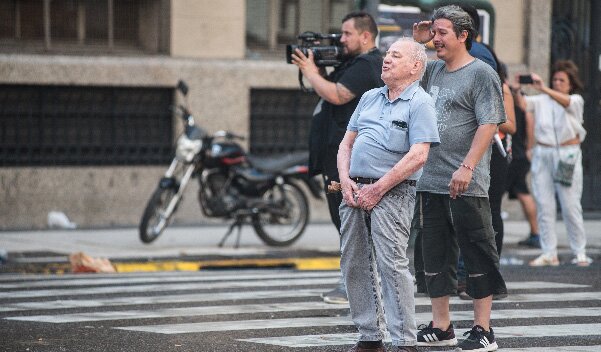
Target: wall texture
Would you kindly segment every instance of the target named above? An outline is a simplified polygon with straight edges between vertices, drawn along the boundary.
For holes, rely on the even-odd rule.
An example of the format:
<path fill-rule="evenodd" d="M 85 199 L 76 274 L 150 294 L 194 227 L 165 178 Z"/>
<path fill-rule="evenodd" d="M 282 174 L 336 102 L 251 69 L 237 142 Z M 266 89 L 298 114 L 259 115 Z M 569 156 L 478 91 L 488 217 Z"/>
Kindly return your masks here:
<path fill-rule="evenodd" d="M 243 58 L 245 54 L 245 35 L 246 25 L 245 8 L 246 0 L 222 0 L 218 2 L 206 0 L 171 0 L 171 55 L 177 57 L 212 58 Z"/>
<path fill-rule="evenodd" d="M 249 128 L 249 97 L 251 88 L 259 87 L 282 88 L 297 88 L 297 68 L 284 62 L 233 60 L 205 60 L 158 58 L 77 57 L 55 56 L 0 55 L 0 75 L 2 83 L 15 84 L 59 84 L 115 86 L 160 86 L 174 87 L 178 79 L 184 79 L 190 87 L 189 103 L 198 123 L 209 131 L 224 129 L 248 136 Z M 36 229 L 45 227 L 47 212 L 54 210 L 62 211 L 81 227 L 130 226 L 137 225 L 146 202 L 167 166 L 152 167 L 25 167 L 0 169 L 0 229 Z M 179 223 L 197 223 L 208 221 L 201 217 L 196 198 L 197 187 L 193 180 L 186 198 L 175 219 Z M 328 211 L 313 211 L 314 219 L 328 219 L 320 215 Z M 322 203 L 313 203 L 313 209 L 324 207 Z M 180 120 L 174 122 L 179 128 Z"/>
<path fill-rule="evenodd" d="M 161 87 L 174 87 L 179 78 L 186 80 L 190 87 L 189 102 L 198 122 L 209 131 L 224 129 L 245 135 L 249 132 L 250 88 L 294 88 L 298 87 L 296 67 L 285 64 L 283 56 L 279 61 L 245 60 L 246 0 L 223 0 L 218 3 L 206 0 L 166 0 L 161 4 L 162 19 L 170 29 L 168 38 L 159 37 L 159 46 L 169 46 L 169 56 L 113 57 L 0 54 L 0 84 L 83 85 Z M 52 210 L 64 211 L 73 221 L 84 227 L 129 226 L 137 225 L 145 204 L 166 166 L 132 167 L 0 168 L 0 229 L 36 229 L 45 227 L 47 213 Z M 548 71 L 550 42 L 551 0 L 491 0 L 497 11 L 495 49 L 501 59 L 509 63 L 511 74 L 532 70 L 544 75 Z M 196 196 L 196 185 L 192 183 L 186 198 L 174 221 L 187 224 L 208 222 L 200 216 Z M 312 203 L 312 220 L 330 221 L 324 201 Z M 157 43 L 156 32 L 143 37 L 145 43 Z M 143 9 L 152 13 L 156 8 Z"/>

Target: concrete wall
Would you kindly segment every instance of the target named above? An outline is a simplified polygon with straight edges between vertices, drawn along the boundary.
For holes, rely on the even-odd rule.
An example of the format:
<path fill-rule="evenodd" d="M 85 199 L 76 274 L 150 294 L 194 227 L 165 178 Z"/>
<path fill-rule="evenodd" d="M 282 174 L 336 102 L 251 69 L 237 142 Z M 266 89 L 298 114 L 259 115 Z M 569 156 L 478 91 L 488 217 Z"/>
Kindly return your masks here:
<path fill-rule="evenodd" d="M 160 20 L 160 26 L 172 28 L 167 38 L 162 31 L 158 36 L 159 46 L 168 45 L 171 57 L 95 57 L 10 54 L 0 55 L 0 84 L 60 84 L 114 86 L 174 87 L 178 79 L 185 79 L 190 87 L 190 106 L 200 124 L 210 131 L 225 129 L 244 135 L 249 133 L 250 88 L 294 88 L 298 86 L 296 68 L 281 61 L 244 60 L 245 38 L 246 0 L 224 0 L 217 3 L 206 0 L 161 0 L 160 12 L 167 17 Z M 0 229 L 28 229 L 45 227 L 47 213 L 52 210 L 64 211 L 73 221 L 84 227 L 129 226 L 137 225 L 146 202 L 166 167 L 132 167 L 0 168 Z M 546 0 L 491 0 L 497 13 L 495 43 L 495 49 L 500 58 L 509 64 L 510 73 L 533 71 L 546 76 L 549 66 L 551 10 L 553 2 Z M 177 223 L 203 223 L 209 221 L 201 217 L 196 198 L 197 184 L 193 183 L 176 217 Z M 330 221 L 324 201 L 312 203 L 313 220 Z M 142 38 L 146 45 L 157 45 L 157 33 L 149 33 Z M 150 14 L 158 9 L 154 8 L 141 9 Z M 309 4 L 305 1 L 301 2 L 304 9 Z"/>
<path fill-rule="evenodd" d="M 248 136 L 249 130 L 249 97 L 251 88 L 297 88 L 297 68 L 282 62 L 267 62 L 240 60 L 203 60 L 160 58 L 74 57 L 54 56 L 0 55 L 0 83 L 93 85 L 110 86 L 174 86 L 179 79 L 185 79 L 190 86 L 189 103 L 198 123 L 210 131 L 224 129 Z M 62 211 L 81 227 L 132 226 L 137 225 L 146 202 L 167 166 L 155 167 L 39 167 L 0 168 L 0 229 L 33 229 L 46 227 L 46 214 L 52 210 Z M 208 220 L 201 217 L 196 197 L 197 187 L 195 181 L 189 189 L 187 196 L 176 217 L 178 223 L 202 223 Z M 328 214 L 322 202 L 313 204 L 315 219 L 328 219 L 317 214 Z"/>
<path fill-rule="evenodd" d="M 522 64 L 524 55 L 524 43 L 525 39 L 524 34 L 524 15 L 524 0 L 490 0 L 495 10 L 496 20 L 494 39 L 494 48 L 499 59 L 509 65 Z"/>
<path fill-rule="evenodd" d="M 245 8 L 246 0 L 222 0 L 217 3 L 209 0 L 171 0 L 171 34 L 170 39 L 171 47 L 170 54 L 175 57 L 208 58 L 229 58 L 240 59 L 245 57 Z"/>
<path fill-rule="evenodd" d="M 544 80 L 548 81 L 547 77 L 550 65 L 552 6 L 552 1 L 544 0 L 490 0 L 495 9 L 496 17 L 495 40 L 494 49 L 499 58 L 508 65 L 510 80 L 517 73 L 535 72 L 542 76 Z"/>

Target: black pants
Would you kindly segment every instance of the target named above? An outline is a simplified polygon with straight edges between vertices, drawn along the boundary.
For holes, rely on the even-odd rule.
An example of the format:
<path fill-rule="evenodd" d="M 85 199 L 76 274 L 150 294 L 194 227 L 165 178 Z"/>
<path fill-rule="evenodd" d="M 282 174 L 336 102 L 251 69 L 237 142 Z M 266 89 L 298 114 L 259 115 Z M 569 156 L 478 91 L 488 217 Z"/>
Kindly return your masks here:
<path fill-rule="evenodd" d="M 467 271 L 469 275 L 467 279 L 467 293 L 477 299 L 484 298 L 492 294 L 506 293 L 505 283 L 499 270 L 499 258 L 495 244 L 494 233 L 491 222 L 490 209 L 488 198 L 470 197 L 465 196 L 454 199 L 445 194 L 437 194 L 418 192 L 418 197 L 420 204 L 417 215 L 421 227 L 422 255 L 425 274 L 425 280 L 429 296 L 433 298 L 454 294 L 457 289 L 457 262 L 460 247 L 464 258 Z"/>
<path fill-rule="evenodd" d="M 507 159 L 503 157 L 497 148 L 493 145 L 490 166 L 490 185 L 488 193 L 492 219 L 492 225 L 495 232 L 495 240 L 498 253 L 500 258 L 502 250 L 504 233 L 504 226 L 501 214 L 501 205 L 503 196 L 505 192 L 508 167 Z"/>
<path fill-rule="evenodd" d="M 339 212 L 339 207 L 343 200 L 342 193 L 343 192 L 327 193 L 327 187 L 330 183 L 332 181 L 340 182 L 337 166 L 337 158 L 338 148 L 329 148 L 324 159 L 323 171 L 322 176 L 323 176 L 325 192 L 331 219 L 340 234 L 341 222 Z"/>

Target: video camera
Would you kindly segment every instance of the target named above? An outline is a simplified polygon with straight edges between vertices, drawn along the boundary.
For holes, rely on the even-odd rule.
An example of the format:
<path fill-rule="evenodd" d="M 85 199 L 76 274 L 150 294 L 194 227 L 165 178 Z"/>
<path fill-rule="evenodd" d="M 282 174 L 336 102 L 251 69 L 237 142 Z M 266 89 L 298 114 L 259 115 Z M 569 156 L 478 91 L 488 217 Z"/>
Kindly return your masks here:
<path fill-rule="evenodd" d="M 319 67 L 332 66 L 338 66 L 344 62 L 343 46 L 340 42 L 341 36 L 340 34 L 322 34 L 308 31 L 302 33 L 297 37 L 299 40 L 299 45 L 289 44 L 286 48 L 286 59 L 288 64 L 292 63 L 291 55 L 298 49 L 306 56 L 308 56 L 308 50 L 312 50 L 315 64 Z M 321 42 L 324 40 L 328 41 L 329 46 Z"/>

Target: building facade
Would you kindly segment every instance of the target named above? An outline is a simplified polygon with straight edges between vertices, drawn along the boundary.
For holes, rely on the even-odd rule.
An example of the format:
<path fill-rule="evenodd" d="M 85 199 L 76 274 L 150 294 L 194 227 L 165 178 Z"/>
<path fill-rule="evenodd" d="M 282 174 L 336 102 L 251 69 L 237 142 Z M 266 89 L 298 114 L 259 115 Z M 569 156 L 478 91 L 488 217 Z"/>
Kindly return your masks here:
<path fill-rule="evenodd" d="M 315 99 L 300 92 L 296 66 L 285 63 L 285 45 L 296 43 L 295 35 L 306 30 L 329 33 L 338 31 L 342 17 L 356 6 L 355 1 L 337 0 L 130 0 L 4 0 L 0 2 L 0 189 L 0 229 L 37 229 L 46 227 L 46 217 L 49 211 L 62 211 L 81 227 L 136 226 L 145 205 L 171 158 L 171 146 L 181 129 L 180 122 L 169 112 L 169 106 L 177 102 L 174 87 L 181 78 L 191 87 L 188 100 L 198 122 L 208 131 L 227 130 L 247 136 L 247 146 L 255 153 L 283 152 L 306 148 L 308 124 Z M 493 0 L 496 22 L 494 48 L 513 73 L 532 71 L 548 76 L 550 62 L 553 9 L 560 3 L 544 0 Z M 174 221 L 182 225 L 209 222 L 201 216 L 196 199 L 197 187 L 192 184 Z M 324 215 L 325 204 L 314 202 L 313 220 L 327 220 Z"/>

